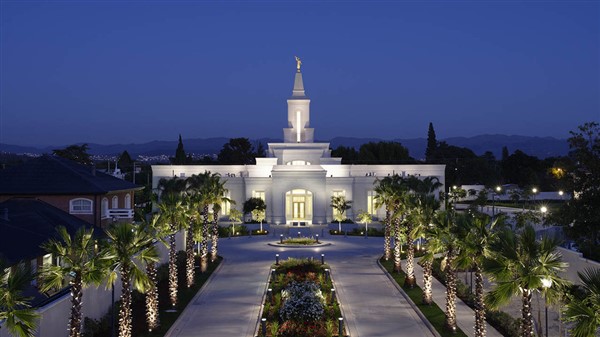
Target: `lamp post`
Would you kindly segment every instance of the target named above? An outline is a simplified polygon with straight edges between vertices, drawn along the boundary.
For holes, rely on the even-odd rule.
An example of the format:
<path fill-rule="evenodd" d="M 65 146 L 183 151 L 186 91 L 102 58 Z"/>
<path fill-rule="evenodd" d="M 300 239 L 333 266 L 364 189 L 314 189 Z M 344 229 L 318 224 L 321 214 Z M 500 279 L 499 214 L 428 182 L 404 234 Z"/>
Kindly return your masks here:
<path fill-rule="evenodd" d="M 564 192 L 561 190 L 559 190 L 558 193 L 561 198 L 561 200 L 564 200 Z"/>
<path fill-rule="evenodd" d="M 501 187 L 496 185 L 495 192 L 493 195 L 493 200 L 492 217 L 496 216 L 495 215 L 495 196 L 498 196 L 501 191 Z"/>
<path fill-rule="evenodd" d="M 545 220 L 545 214 L 546 214 L 548 210 L 546 206 L 542 206 L 540 209 L 540 211 L 542 215 L 542 225 L 544 224 Z"/>
<path fill-rule="evenodd" d="M 545 337 L 548 337 L 548 307 L 547 303 L 546 292 L 552 285 L 552 280 L 549 278 L 542 278 L 541 280 L 544 293 L 545 313 Z"/>

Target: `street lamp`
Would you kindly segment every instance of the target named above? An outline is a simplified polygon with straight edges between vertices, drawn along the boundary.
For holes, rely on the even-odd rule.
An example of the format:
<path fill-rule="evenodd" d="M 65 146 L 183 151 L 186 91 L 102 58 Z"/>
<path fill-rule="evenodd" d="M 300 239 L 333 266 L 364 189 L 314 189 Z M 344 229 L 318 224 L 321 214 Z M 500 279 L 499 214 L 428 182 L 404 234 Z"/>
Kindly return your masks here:
<path fill-rule="evenodd" d="M 552 285 L 552 280 L 549 278 L 542 278 L 541 280 L 544 293 L 545 311 L 545 336 L 548 337 L 548 311 L 547 298 L 546 292 Z"/>
<path fill-rule="evenodd" d="M 493 199 L 493 203 L 492 216 L 493 218 L 495 215 L 495 196 L 498 196 L 501 191 L 501 187 L 500 186 L 496 186 L 495 190 L 497 191 L 492 195 Z"/>
<path fill-rule="evenodd" d="M 546 214 L 548 210 L 546 206 L 542 206 L 540 209 L 540 211 L 542 215 L 542 225 L 544 222 L 545 218 L 545 214 Z"/>

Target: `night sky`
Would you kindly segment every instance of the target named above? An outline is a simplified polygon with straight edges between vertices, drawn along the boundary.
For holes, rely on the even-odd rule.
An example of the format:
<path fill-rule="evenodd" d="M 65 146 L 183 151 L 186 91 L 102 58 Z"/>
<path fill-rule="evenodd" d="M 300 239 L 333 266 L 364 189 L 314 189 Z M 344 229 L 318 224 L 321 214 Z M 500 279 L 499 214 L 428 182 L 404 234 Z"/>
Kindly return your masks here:
<path fill-rule="evenodd" d="M 295 67 L 294 54 L 302 58 L 305 89 L 311 100 L 311 123 L 317 139 L 325 140 L 336 136 L 377 137 L 384 139 L 426 137 L 428 122 L 433 122 L 438 138 L 487 134 L 512 134 L 568 138 L 568 131 L 587 121 L 600 121 L 600 2 L 596 1 L 331 1 L 327 2 L 231 1 L 1 1 L 1 81 L 0 142 L 21 145 L 64 145 L 78 142 L 101 143 L 139 143 L 154 140 L 176 140 L 180 132 L 184 138 L 229 137 L 282 137 L 282 129 L 287 123 L 286 99 L 291 95 Z"/>

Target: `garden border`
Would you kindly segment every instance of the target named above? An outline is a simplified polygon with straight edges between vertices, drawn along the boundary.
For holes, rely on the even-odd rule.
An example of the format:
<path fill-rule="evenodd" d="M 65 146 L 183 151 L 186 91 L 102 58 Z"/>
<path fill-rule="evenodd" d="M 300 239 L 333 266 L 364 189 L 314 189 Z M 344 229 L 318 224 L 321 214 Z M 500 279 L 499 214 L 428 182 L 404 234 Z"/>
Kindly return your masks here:
<path fill-rule="evenodd" d="M 212 280 L 222 267 L 226 260 L 223 256 L 221 261 L 215 270 L 211 274 L 198 291 L 182 311 L 166 333 L 165 333 L 164 337 L 171 337 L 174 332 L 174 330 L 181 318 L 187 310 L 191 310 L 190 308 L 192 303 L 196 301 L 199 296 L 203 293 L 206 287 Z"/>
<path fill-rule="evenodd" d="M 421 320 L 427 327 L 431 331 L 433 335 L 437 337 L 441 337 L 441 336 L 421 311 L 412 300 L 404 291 L 398 283 L 397 283 L 383 266 L 379 260 L 384 256 L 380 256 L 382 257 L 377 258 L 377 264 L 382 270 L 386 276 L 401 294 L 410 305 L 411 307 L 417 314 Z"/>

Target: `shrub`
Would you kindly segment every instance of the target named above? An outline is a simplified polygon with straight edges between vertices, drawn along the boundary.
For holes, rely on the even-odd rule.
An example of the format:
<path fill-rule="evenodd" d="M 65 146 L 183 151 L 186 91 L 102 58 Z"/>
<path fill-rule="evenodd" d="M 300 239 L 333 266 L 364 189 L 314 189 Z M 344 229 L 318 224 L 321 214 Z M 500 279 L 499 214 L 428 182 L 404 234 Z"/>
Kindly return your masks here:
<path fill-rule="evenodd" d="M 324 323 L 320 322 L 314 322 L 316 321 L 309 322 L 285 321 L 281 326 L 279 330 L 278 337 L 307 337 L 324 336 L 326 335 Z"/>
<path fill-rule="evenodd" d="M 280 316 L 282 320 L 313 321 L 319 320 L 324 315 L 324 308 L 323 304 L 324 300 L 323 296 L 319 287 L 316 283 L 311 281 L 299 282 L 292 281 L 283 292 L 282 296 L 285 300 L 283 305 L 280 310 Z"/>

